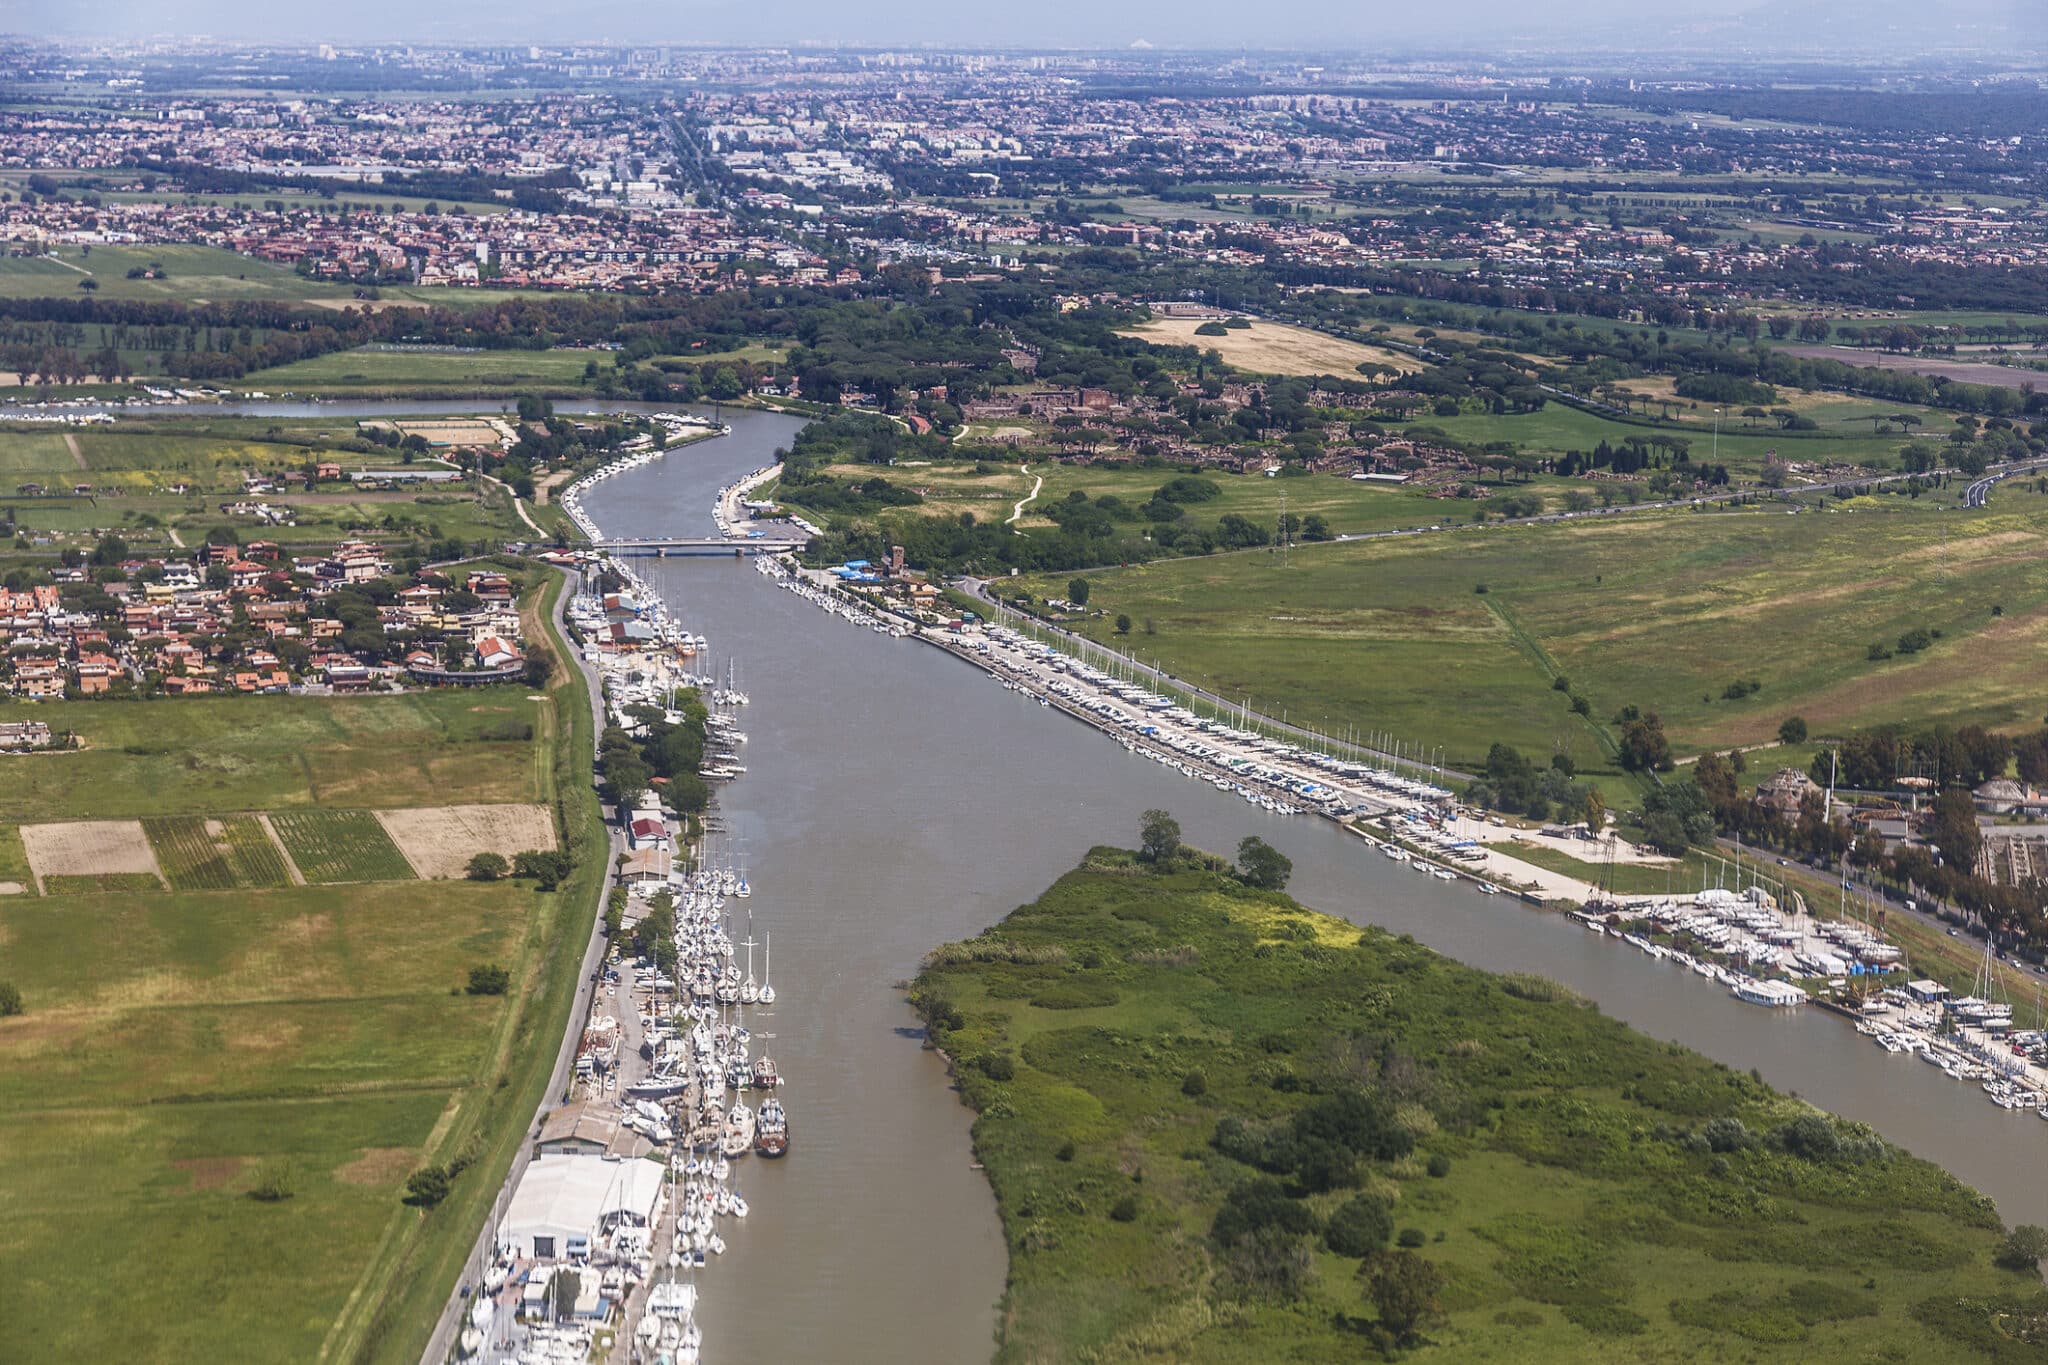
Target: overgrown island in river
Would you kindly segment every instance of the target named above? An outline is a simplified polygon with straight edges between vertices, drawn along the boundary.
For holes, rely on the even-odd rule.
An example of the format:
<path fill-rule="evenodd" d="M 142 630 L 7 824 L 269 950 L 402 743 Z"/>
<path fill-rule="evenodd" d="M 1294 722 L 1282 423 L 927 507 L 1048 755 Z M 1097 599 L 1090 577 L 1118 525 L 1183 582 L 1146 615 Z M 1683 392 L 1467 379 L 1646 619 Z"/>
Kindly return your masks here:
<path fill-rule="evenodd" d="M 1143 852 L 1099 847 L 1041 896 L 978 937 L 933 951 L 911 990 L 934 1044 L 953 1059 L 1012 1257 L 997 1360 L 1351 1361 L 1380 1352 L 1420 1359 L 1530 1361 L 2033 1361 L 2048 1347 L 2048 1303 L 2036 1267 L 2044 1234 L 2003 1227 L 1990 1202 L 1932 1163 L 1683 1047 L 1646 1038 L 1546 978 L 1475 971 L 1394 934 L 1310 911 L 1284 895 L 1285 861 L 1250 839 L 1236 864 L 1179 846 L 1172 821 L 1151 812 Z"/>

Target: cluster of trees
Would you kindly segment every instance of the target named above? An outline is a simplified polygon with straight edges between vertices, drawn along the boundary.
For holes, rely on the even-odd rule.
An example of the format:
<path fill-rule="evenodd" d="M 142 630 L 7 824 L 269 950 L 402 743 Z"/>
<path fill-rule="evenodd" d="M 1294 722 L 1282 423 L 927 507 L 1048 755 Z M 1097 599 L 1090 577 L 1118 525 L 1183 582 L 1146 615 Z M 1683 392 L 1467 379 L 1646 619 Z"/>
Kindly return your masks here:
<path fill-rule="evenodd" d="M 1223 1156 L 1261 1172 L 1235 1185 L 1226 1195 L 1211 1224 L 1210 1235 L 1226 1278 L 1248 1294 L 1284 1300 L 1301 1297 L 1312 1275 L 1315 1243 L 1338 1256 L 1360 1259 L 1357 1273 L 1378 1316 L 1372 1330 L 1385 1351 L 1413 1342 L 1419 1329 L 1440 1317 L 1446 1282 L 1438 1268 L 1413 1252 L 1426 1241 L 1418 1229 L 1403 1229 L 1397 1249 L 1392 1204 L 1381 1192 L 1361 1191 L 1336 1204 L 1325 1219 L 1307 1199 L 1357 1187 L 1363 1181 L 1368 1162 L 1401 1160 L 1414 1150 L 1413 1132 L 1399 1120 L 1393 1098 L 1381 1089 L 1347 1085 L 1335 1089 L 1274 1124 L 1257 1124 L 1232 1114 L 1218 1121 L 1210 1143 Z M 1427 1163 L 1428 1174 L 1441 1178 L 1451 1171 L 1450 1159 L 1437 1153 Z"/>
<path fill-rule="evenodd" d="M 1497 741 L 1490 748 L 1483 771 L 1467 788 L 1465 796 L 1467 803 L 1543 821 L 1555 817 L 1568 822 L 1585 821 L 1596 831 L 1604 826 L 1606 808 L 1603 796 L 1595 784 L 1573 782 L 1574 764 L 1567 754 L 1554 754 L 1548 765 L 1540 769 L 1516 748 Z"/>
<path fill-rule="evenodd" d="M 1958 786 L 1972 789 L 2004 773 L 2010 761 L 2018 755 L 2022 777 L 2029 781 L 2048 781 L 2048 730 L 2015 739 L 1973 724 L 1957 727 L 1937 726 L 1916 730 L 1901 726 L 1888 726 L 1849 735 L 1817 754 L 1809 771 L 1816 782 L 1854 790 L 1892 791 L 1904 777 L 1926 777 L 1941 787 Z"/>
<path fill-rule="evenodd" d="M 1183 844 L 1180 823 L 1165 809 L 1147 809 L 1142 815 L 1138 859 L 1156 871 L 1169 872 L 1192 864 L 1222 870 L 1222 861 Z M 1238 844 L 1235 868 L 1231 869 L 1238 881 L 1257 890 L 1283 891 L 1292 875 L 1292 861 L 1258 836 L 1247 836 Z"/>
<path fill-rule="evenodd" d="M 510 860 L 493 851 L 483 851 L 473 855 L 466 865 L 465 874 L 469 880 L 494 881 L 510 877 L 534 880 L 539 891 L 553 891 L 570 875 L 574 864 L 570 855 L 562 850 L 524 850 Z M 484 993 L 473 989 L 471 993 Z"/>
<path fill-rule="evenodd" d="M 630 945 L 635 955 L 652 961 L 660 972 L 672 975 L 676 967 L 679 955 L 676 943 L 676 922 L 672 895 L 662 892 L 652 898 L 646 911 L 634 925 Z"/>
<path fill-rule="evenodd" d="M 678 812 L 695 815 L 709 803 L 709 790 L 700 774 L 706 738 L 705 722 L 708 712 L 694 691 L 680 699 L 681 722 L 670 722 L 661 708 L 637 705 L 626 712 L 640 732 L 637 737 L 621 726 L 607 725 L 600 739 L 598 759 L 601 792 L 608 802 L 628 807 L 660 781 L 667 804 Z"/>
<path fill-rule="evenodd" d="M 1655 712 L 1644 712 L 1634 705 L 1627 705 L 1613 719 L 1621 728 L 1618 757 L 1622 767 L 1630 772 L 1670 772 L 1676 765 L 1659 715 Z"/>

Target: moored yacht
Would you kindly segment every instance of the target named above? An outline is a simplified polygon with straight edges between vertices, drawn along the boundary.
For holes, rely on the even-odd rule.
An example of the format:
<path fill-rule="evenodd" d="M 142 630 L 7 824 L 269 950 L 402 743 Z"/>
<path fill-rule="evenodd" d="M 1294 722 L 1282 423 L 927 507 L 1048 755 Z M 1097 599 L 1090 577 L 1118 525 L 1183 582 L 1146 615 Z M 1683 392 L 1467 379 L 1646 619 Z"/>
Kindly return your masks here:
<path fill-rule="evenodd" d="M 779 1158 L 786 1154 L 789 1144 L 789 1127 L 786 1114 L 779 1100 L 771 1096 L 763 1101 L 755 1121 L 754 1134 L 754 1149 L 763 1158 Z"/>

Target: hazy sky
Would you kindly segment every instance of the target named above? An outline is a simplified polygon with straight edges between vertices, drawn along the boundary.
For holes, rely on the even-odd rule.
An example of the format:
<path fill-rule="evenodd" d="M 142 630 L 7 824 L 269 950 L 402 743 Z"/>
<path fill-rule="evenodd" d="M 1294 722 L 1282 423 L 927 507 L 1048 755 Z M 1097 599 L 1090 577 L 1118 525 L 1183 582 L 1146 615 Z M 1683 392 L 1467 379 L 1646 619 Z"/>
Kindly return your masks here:
<path fill-rule="evenodd" d="M 318 5 L 296 0 L 110 0 L 88 6 L 73 0 L 0 0 L 0 29 L 50 33 L 201 34 L 267 39 L 600 41 L 913 43 L 922 41 L 1121 46 L 1142 38 L 1161 46 L 1266 46 L 1294 42 L 1371 47 L 1394 26 L 1413 34 L 1416 5 L 1385 0 L 1256 0 L 1252 3 L 1197 0 L 1029 0 L 1022 4 L 986 5 L 944 0 L 604 0 L 595 4 L 556 0 L 370 0 Z M 1440 0 L 1426 7 L 1432 22 L 1455 33 L 1532 27 L 1530 17 L 1603 26 L 1644 10 L 1639 0 Z M 1704 13 L 1727 14 L 1759 0 L 1680 0 Z"/>
<path fill-rule="evenodd" d="M 345 3 L 266 0 L 0 0 L 0 31 L 35 34 L 202 35 L 263 41 L 579 42 L 941 44 L 1119 47 L 1143 38 L 1159 47 L 1303 46 L 1369 50 L 1434 42 L 1469 50 L 1527 37 L 1575 38 L 1590 47 L 1619 48 L 1638 35 L 1663 48 L 1689 24 L 1720 32 L 1734 16 L 1761 11 L 1805 29 L 1810 20 L 1868 41 L 1891 19 L 1902 43 L 1956 18 L 1987 19 L 2030 33 L 2048 0 L 1727 0 L 1431 0 L 1045 0 L 989 6 L 946 0 L 492 0 L 351 0 Z M 1759 38 L 1765 25 L 1752 23 L 1740 37 Z"/>

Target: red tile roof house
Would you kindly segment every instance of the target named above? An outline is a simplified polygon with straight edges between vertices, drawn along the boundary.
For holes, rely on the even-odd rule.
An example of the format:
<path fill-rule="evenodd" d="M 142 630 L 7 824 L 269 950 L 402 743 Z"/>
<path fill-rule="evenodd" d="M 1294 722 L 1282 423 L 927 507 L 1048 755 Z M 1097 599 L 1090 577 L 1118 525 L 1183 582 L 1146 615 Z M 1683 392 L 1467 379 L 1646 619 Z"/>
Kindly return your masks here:
<path fill-rule="evenodd" d="M 499 638 L 492 635 L 479 640 L 476 646 L 476 654 L 480 667 L 487 669 L 506 668 L 518 663 L 521 657 L 518 651 Z"/>

